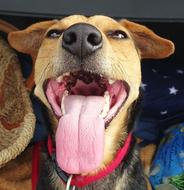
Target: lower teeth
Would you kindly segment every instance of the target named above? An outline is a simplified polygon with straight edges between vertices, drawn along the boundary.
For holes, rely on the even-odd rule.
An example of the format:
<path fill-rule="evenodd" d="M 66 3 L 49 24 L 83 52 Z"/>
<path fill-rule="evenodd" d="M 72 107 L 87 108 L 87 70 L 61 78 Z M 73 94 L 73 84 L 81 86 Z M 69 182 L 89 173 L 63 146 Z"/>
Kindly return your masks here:
<path fill-rule="evenodd" d="M 101 118 L 105 118 L 107 115 L 109 111 L 110 107 L 110 96 L 108 91 L 105 91 L 104 96 L 105 100 L 105 104 L 102 111 L 100 115 Z"/>
<path fill-rule="evenodd" d="M 105 118 L 107 115 L 109 111 L 110 107 L 110 96 L 108 91 L 105 91 L 104 95 L 105 101 L 105 103 L 102 111 L 100 115 L 101 118 Z M 64 101 L 65 99 L 69 94 L 70 93 L 66 90 L 65 90 L 62 97 L 61 104 L 61 109 L 62 115 L 65 115 L 66 111 L 65 113 Z"/>
<path fill-rule="evenodd" d="M 63 116 L 66 112 L 65 111 L 64 103 L 65 97 L 67 97 L 69 93 L 67 90 L 65 90 L 62 97 L 61 104 L 61 111 Z"/>

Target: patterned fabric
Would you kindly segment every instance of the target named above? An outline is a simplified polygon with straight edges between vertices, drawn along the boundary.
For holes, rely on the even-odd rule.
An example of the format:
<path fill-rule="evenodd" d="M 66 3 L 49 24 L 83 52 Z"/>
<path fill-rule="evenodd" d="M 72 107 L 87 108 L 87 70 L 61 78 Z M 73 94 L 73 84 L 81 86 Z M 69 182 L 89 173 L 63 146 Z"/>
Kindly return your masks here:
<path fill-rule="evenodd" d="M 175 125 L 167 129 L 164 133 L 164 137 L 161 142 L 158 148 L 155 158 L 153 162 L 150 176 L 150 180 L 152 184 L 156 189 L 159 184 L 165 184 L 170 183 L 170 178 L 184 174 L 184 123 L 180 123 L 182 124 Z"/>
<path fill-rule="evenodd" d="M 160 138 L 160 135 L 164 128 L 180 122 L 184 122 L 184 84 L 183 86 L 184 80 L 184 64 L 180 63 L 174 63 L 169 60 L 150 61 L 142 62 L 142 75 L 143 81 L 141 87 L 143 94 L 142 111 L 138 120 L 135 132 L 136 136 L 143 139 L 150 141 L 155 141 Z"/>
<path fill-rule="evenodd" d="M 5 40 L 0 37 L 0 168 L 4 166 L 7 162 L 19 155 L 26 148 L 33 136 L 35 125 L 35 118 L 33 112 L 31 102 L 28 93 L 24 84 L 19 62 L 15 53 L 8 45 Z"/>
<path fill-rule="evenodd" d="M 11 50 L 3 40 L 0 41 L 0 42 L 3 47 L 0 54 L 0 69 L 1 73 L 0 78 L 0 90 L 1 88 L 0 95 L 0 123 L 8 130 L 19 127 L 20 123 L 23 122 L 25 111 L 24 103 L 25 99 L 22 98 L 22 83 L 20 73 L 20 67 L 19 67 L 17 58 L 13 51 Z"/>
<path fill-rule="evenodd" d="M 143 139 L 142 146 L 152 143 L 159 143 L 160 139 L 164 138 L 163 139 L 159 146 L 155 157 L 153 163 L 150 180 L 153 186 L 157 189 L 159 189 L 158 185 L 164 183 L 171 183 L 172 179 L 169 177 L 175 177 L 177 178 L 180 174 L 184 174 L 184 106 L 184 63 L 174 63 L 169 60 L 149 61 L 145 61 L 142 65 L 142 75 L 143 81 L 141 87 L 143 95 L 143 100 L 141 103 L 142 111 L 137 118 L 134 135 L 142 139 Z M 184 187 L 180 188 L 176 188 L 184 190 Z M 175 125 L 178 123 L 182 123 L 183 124 Z"/>

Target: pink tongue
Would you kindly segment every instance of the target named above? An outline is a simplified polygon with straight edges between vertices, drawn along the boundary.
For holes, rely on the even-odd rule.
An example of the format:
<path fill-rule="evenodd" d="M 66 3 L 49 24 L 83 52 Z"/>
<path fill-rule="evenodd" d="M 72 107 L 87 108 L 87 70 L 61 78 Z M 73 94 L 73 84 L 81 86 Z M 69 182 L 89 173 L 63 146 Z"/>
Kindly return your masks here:
<path fill-rule="evenodd" d="M 103 119 L 99 117 L 102 110 L 105 102 L 104 97 L 98 96 L 86 96 L 70 95 L 64 98 L 65 115 L 60 118 L 59 123 L 56 134 L 56 157 L 59 167 L 66 172 L 72 174 L 79 174 L 89 172 L 99 167 L 103 157 L 104 147 L 104 134 L 105 128 Z"/>

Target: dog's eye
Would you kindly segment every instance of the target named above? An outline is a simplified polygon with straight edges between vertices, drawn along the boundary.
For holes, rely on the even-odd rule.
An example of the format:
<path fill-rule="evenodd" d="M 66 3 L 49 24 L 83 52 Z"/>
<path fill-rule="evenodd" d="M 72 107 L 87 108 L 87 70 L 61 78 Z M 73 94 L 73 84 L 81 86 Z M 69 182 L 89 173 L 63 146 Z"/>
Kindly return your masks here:
<path fill-rule="evenodd" d="M 55 30 L 51 30 L 47 33 L 47 37 L 50 38 L 58 38 L 62 35 L 63 31 L 64 30 L 59 30 L 53 29 Z"/>
<path fill-rule="evenodd" d="M 120 30 L 115 30 L 117 31 L 111 31 L 107 33 L 109 34 L 106 34 L 112 38 L 117 39 L 127 39 L 128 37 L 128 36 L 125 32 Z"/>

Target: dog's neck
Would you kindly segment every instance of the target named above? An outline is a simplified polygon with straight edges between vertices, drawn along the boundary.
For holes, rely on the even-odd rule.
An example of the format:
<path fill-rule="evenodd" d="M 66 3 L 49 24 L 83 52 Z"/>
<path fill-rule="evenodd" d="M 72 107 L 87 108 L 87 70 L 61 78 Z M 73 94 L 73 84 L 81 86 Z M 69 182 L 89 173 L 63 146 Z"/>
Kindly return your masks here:
<path fill-rule="evenodd" d="M 130 132 L 124 143 L 122 147 L 122 148 L 119 149 L 116 155 L 112 161 L 103 169 L 98 172 L 94 175 L 83 176 L 81 175 L 73 175 L 71 182 L 71 183 L 73 186 L 82 187 L 86 186 L 101 179 L 106 176 L 113 172 L 124 160 L 126 157 L 130 149 L 132 139 L 132 135 Z M 70 181 L 69 180 L 68 176 L 65 172 L 61 170 L 57 164 L 57 160 L 55 158 L 55 151 L 52 147 L 52 143 L 51 138 L 48 138 L 48 150 L 50 157 L 54 163 L 55 167 L 55 171 L 56 170 L 58 175 L 61 179 L 62 181 L 66 183 Z"/>
<path fill-rule="evenodd" d="M 77 188 L 77 187 L 74 189 L 89 190 L 120 190 L 118 189 L 125 190 L 132 190 L 139 186 L 140 186 L 140 190 L 145 190 L 145 185 L 144 176 L 142 172 L 139 160 L 138 152 L 135 147 L 135 143 L 133 138 L 133 140 L 131 143 L 131 148 L 128 153 L 125 160 L 120 163 L 119 165 L 113 172 L 106 176 L 102 179 L 92 183 L 82 188 Z M 56 172 L 54 164 L 48 159 L 48 155 L 45 153 L 41 159 L 45 159 L 41 162 L 45 165 L 42 168 L 40 176 L 42 176 L 42 181 L 40 181 L 39 186 L 42 187 L 47 187 L 49 188 L 44 190 L 57 190 L 55 189 L 61 190 L 65 190 L 66 187 Z M 139 180 L 135 180 L 135 175 L 137 179 Z M 144 184 L 138 184 L 138 182 L 142 183 Z M 129 175 L 133 173 L 135 174 L 133 175 Z"/>

